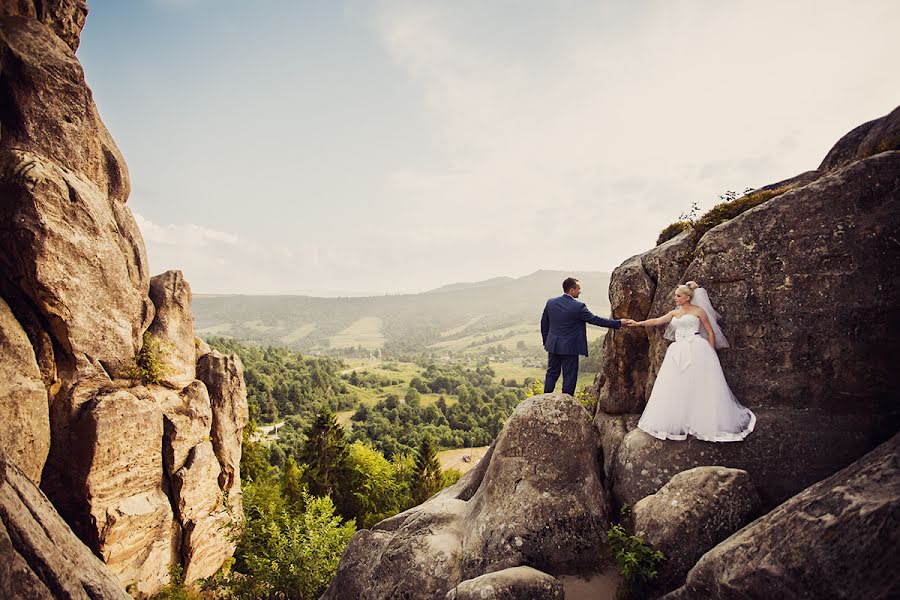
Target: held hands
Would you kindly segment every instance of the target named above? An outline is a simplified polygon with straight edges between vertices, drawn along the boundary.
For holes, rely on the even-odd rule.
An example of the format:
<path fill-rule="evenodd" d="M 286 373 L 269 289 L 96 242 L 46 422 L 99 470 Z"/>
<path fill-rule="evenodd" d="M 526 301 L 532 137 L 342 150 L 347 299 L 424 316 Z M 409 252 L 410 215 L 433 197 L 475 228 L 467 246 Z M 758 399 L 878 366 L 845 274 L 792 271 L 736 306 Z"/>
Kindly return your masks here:
<path fill-rule="evenodd" d="M 628 327 L 632 327 L 637 326 L 637 322 L 629 318 L 623 318 L 622 320 L 621 318 L 622 325 Z"/>

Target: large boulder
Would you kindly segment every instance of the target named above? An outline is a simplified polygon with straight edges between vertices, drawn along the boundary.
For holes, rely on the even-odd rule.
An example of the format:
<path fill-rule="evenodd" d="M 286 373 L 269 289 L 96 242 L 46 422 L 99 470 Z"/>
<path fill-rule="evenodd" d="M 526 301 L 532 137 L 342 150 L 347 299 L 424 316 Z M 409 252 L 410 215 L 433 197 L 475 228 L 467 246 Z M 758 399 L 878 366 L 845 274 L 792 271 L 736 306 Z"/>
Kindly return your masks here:
<path fill-rule="evenodd" d="M 900 552 L 900 433 L 875 450 L 841 471 L 801 492 L 771 512 L 745 527 L 705 554 L 689 573 L 685 585 L 666 597 L 670 600 L 694 600 L 738 598 L 767 600 L 776 597 L 786 599 L 849 598 L 900 598 L 900 580 L 897 576 L 897 557 Z"/>
<path fill-rule="evenodd" d="M 447 593 L 446 600 L 545 600 L 563 599 L 565 595 L 562 583 L 554 577 L 528 566 L 520 566 L 489 573 L 463 582 Z"/>
<path fill-rule="evenodd" d="M 216 350 L 201 356 L 197 363 L 197 378 L 205 384 L 209 392 L 212 411 L 211 439 L 215 453 L 222 470 L 219 479 L 219 486 L 226 493 L 230 507 L 238 518 L 243 513 L 240 492 L 240 465 L 243 429 L 249 421 L 246 387 L 243 376 L 243 366 L 238 355 L 223 355 Z"/>
<path fill-rule="evenodd" d="M 760 507 L 760 499 L 746 471 L 717 467 L 698 467 L 677 474 L 655 494 L 647 497 L 635 504 L 631 513 L 636 534 L 667 557 L 651 586 L 658 592 L 669 591 L 682 584 L 689 570 L 701 556 L 755 517 Z"/>
<path fill-rule="evenodd" d="M 692 229 L 638 257 L 630 258 L 614 272 L 610 288 L 613 314 L 638 318 L 658 316 L 670 309 L 675 284 L 695 279 L 708 290 L 714 306 L 725 316 L 721 324 L 732 347 L 718 351 L 723 369 L 737 398 L 758 415 L 755 433 L 736 445 L 689 442 L 659 442 L 633 429 L 632 418 L 642 412 L 667 349 L 662 328 L 625 330 L 607 339 L 600 375 L 593 391 L 599 400 L 595 415 L 607 476 L 605 483 L 615 502 L 631 504 L 657 491 L 674 473 L 699 465 L 721 465 L 746 470 L 759 487 L 764 509 L 773 507 L 805 487 L 841 469 L 893 434 L 900 426 L 900 408 L 894 400 L 900 392 L 900 380 L 893 358 L 900 350 L 900 247 L 892 241 L 900 236 L 900 152 L 889 148 L 897 133 L 900 109 L 841 139 L 821 168 L 769 186 L 778 195 L 700 235 Z"/>
<path fill-rule="evenodd" d="M 453 486 L 441 492 L 419 506 L 356 533 L 342 556 L 335 578 L 322 598 L 327 599 L 357 598 L 370 600 L 400 597 L 429 599 L 442 596 L 462 582 L 511 567 L 530 566 L 550 574 L 589 572 L 598 566 L 602 552 L 606 551 L 607 499 L 602 487 L 596 457 L 596 441 L 587 411 L 569 395 L 548 394 L 528 399 L 518 406 L 479 465 Z"/>
<path fill-rule="evenodd" d="M 12 599 L 71 600 L 129 600 L 129 596 L 106 566 L 77 538 L 49 501 L 24 472 L 19 469 L 0 450 L 0 597 Z"/>
<path fill-rule="evenodd" d="M 35 484 L 40 483 L 41 473 L 50 448 L 50 429 L 47 391 L 44 386 L 33 348 L 25 332 L 4 300 L 0 298 L 0 384 L 0 428 L 4 432 L 0 441 L 0 451 L 5 452 Z"/>
<path fill-rule="evenodd" d="M 164 385 L 177 389 L 185 387 L 195 379 L 196 367 L 196 352 L 193 317 L 191 310 L 191 288 L 180 271 L 172 270 L 150 278 L 149 296 L 155 306 L 155 317 L 148 330 L 150 334 L 156 337 L 162 344 L 166 370 L 161 380 Z"/>

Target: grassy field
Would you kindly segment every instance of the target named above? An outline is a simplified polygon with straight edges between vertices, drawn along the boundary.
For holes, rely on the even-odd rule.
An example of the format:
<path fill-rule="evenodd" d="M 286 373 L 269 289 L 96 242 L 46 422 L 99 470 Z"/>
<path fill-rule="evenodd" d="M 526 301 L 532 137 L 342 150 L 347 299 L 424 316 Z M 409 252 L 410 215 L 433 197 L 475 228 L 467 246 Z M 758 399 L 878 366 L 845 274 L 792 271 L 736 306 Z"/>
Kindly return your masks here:
<path fill-rule="evenodd" d="M 364 317 L 357 320 L 343 330 L 328 339 L 330 347 L 335 348 L 354 347 L 361 346 L 367 349 L 374 350 L 383 346 L 385 341 L 382 328 L 383 324 L 382 319 L 377 317 Z"/>
<path fill-rule="evenodd" d="M 308 336 L 313 331 L 316 329 L 316 325 L 312 324 L 306 324 L 292 330 L 290 333 L 279 338 L 282 343 L 291 344 Z"/>
<path fill-rule="evenodd" d="M 462 448 L 438 452 L 437 456 L 443 470 L 451 468 L 459 470 L 464 474 L 474 468 L 479 460 L 484 456 L 489 446 L 481 446 L 483 447 L 466 448 Z M 463 456 L 469 456 L 470 460 L 468 462 L 464 460 Z"/>
<path fill-rule="evenodd" d="M 382 361 L 367 359 L 344 359 L 349 368 L 343 372 L 354 370 L 360 372 L 364 371 L 393 379 L 400 379 L 401 383 L 379 388 L 370 388 L 355 386 L 347 383 L 348 388 L 355 393 L 362 403 L 370 406 L 385 398 L 392 393 L 404 399 L 409 387 L 409 382 L 416 376 L 421 374 L 422 370 L 417 364 L 392 361 Z M 420 397 L 421 405 L 426 406 L 439 400 L 440 394 L 423 393 Z M 445 396 L 445 400 L 449 406 L 457 401 L 455 396 Z"/>

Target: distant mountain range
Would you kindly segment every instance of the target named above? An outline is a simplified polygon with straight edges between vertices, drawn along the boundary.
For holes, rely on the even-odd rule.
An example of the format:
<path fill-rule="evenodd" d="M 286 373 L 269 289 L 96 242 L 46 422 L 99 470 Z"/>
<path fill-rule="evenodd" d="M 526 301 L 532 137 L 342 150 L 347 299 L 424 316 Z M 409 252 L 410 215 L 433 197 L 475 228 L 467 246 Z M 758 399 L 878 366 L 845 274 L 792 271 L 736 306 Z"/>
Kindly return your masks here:
<path fill-rule="evenodd" d="M 515 345 L 521 340 L 525 346 L 536 349 L 540 346 L 539 319 L 546 299 L 562 293 L 561 281 L 570 274 L 580 278 L 584 289 L 581 297 L 596 314 L 607 316 L 609 309 L 608 296 L 609 274 L 597 272 L 569 272 L 542 270 L 520 278 L 498 277 L 478 282 L 450 284 L 419 294 L 329 298 L 305 296 L 194 295 L 193 310 L 197 332 L 201 337 L 224 336 L 258 344 L 284 346 L 307 352 L 327 352 L 349 347 L 373 349 L 384 348 L 406 351 L 465 352 L 498 343 Z"/>

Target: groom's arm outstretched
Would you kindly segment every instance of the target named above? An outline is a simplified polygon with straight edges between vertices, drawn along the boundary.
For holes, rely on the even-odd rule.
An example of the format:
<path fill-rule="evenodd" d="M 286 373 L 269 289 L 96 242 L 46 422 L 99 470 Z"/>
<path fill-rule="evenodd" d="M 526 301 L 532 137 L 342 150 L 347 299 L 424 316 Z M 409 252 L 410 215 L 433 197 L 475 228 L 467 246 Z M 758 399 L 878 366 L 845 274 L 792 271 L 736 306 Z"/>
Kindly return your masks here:
<path fill-rule="evenodd" d="M 615 329 L 619 329 L 623 324 L 627 325 L 632 321 L 629 319 L 617 320 L 619 319 L 607 319 L 597 316 L 590 312 L 591 311 L 583 304 L 580 313 L 580 318 L 586 322 L 595 325 Z"/>

